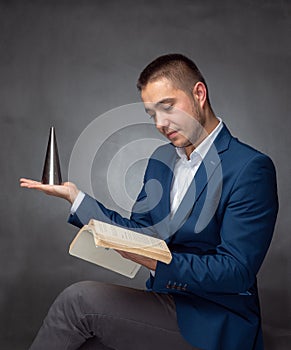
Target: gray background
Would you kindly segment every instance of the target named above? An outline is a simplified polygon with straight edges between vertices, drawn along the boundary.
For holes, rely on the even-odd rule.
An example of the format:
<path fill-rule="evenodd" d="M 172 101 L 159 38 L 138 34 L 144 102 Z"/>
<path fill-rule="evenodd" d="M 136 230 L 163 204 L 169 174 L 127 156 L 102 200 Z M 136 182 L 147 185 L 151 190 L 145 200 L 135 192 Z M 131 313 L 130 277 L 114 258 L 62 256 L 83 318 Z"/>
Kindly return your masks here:
<path fill-rule="evenodd" d="M 55 125 L 61 157 L 63 177 L 67 178 L 70 155 L 79 135 L 95 117 L 115 107 L 140 101 L 134 85 L 141 69 L 157 55 L 172 52 L 181 52 L 193 58 L 201 69 L 208 82 L 212 104 L 218 116 L 222 117 L 235 136 L 272 156 L 277 168 L 280 203 L 280 211 L 272 245 L 259 275 L 259 280 L 266 350 L 290 350 L 291 339 L 290 216 L 291 175 L 290 148 L 290 66 L 291 62 L 290 33 L 290 0 L 197 1 L 182 0 L 176 1 L 91 1 L 87 0 L 77 1 L 8 1 L 0 0 L 0 84 L 1 158 L 0 301 L 0 349 L 26 349 L 31 341 L 53 299 L 63 288 L 76 281 L 90 279 L 119 283 L 141 288 L 147 275 L 143 269 L 133 281 L 69 256 L 67 247 L 78 230 L 65 222 L 70 208 L 66 202 L 40 193 L 19 188 L 18 179 L 23 176 L 39 179 L 41 175 L 49 127 Z M 97 197 L 113 207 L 104 189 L 104 164 L 95 162 L 93 177 Z M 115 142 L 125 143 L 126 137 L 116 135 Z M 130 135 L 138 130 L 125 130 L 125 134 Z M 102 159 L 112 156 L 105 153 Z"/>

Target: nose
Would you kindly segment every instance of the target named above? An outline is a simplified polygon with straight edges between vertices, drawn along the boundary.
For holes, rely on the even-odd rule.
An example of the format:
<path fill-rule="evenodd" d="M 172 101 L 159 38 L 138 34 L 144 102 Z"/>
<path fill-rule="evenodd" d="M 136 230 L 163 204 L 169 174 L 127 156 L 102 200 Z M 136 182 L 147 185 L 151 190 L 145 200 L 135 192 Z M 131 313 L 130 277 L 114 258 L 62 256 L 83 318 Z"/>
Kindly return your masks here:
<path fill-rule="evenodd" d="M 160 130 L 164 128 L 168 128 L 170 123 L 170 122 L 167 115 L 165 113 L 157 112 L 156 111 L 155 120 L 155 126 Z"/>

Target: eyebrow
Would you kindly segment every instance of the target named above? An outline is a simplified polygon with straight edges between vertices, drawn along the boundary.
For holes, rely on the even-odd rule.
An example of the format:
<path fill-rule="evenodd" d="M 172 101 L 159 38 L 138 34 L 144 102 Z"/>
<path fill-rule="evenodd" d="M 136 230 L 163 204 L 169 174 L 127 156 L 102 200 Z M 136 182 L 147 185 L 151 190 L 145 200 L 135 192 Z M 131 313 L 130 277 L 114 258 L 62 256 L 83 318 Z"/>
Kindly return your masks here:
<path fill-rule="evenodd" d="M 154 107 L 157 108 L 161 105 L 164 104 L 169 104 L 174 102 L 175 100 L 175 98 L 167 97 L 159 101 L 154 104 Z M 153 109 L 151 108 L 146 108 L 145 106 L 145 110 L 147 113 Z"/>

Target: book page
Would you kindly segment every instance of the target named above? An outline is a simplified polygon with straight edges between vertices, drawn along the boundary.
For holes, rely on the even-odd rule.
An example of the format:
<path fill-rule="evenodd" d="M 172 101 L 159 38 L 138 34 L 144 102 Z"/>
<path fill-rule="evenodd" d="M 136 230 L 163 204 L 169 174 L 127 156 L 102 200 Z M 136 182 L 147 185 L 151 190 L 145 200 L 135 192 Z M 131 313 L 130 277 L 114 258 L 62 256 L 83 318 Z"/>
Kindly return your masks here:
<path fill-rule="evenodd" d="M 86 224 L 78 233 L 70 245 L 69 249 L 69 253 L 74 256 L 118 273 L 128 277 L 133 278 L 139 270 L 140 265 L 130 260 L 124 258 L 114 250 L 95 246 L 92 231 Z"/>
<path fill-rule="evenodd" d="M 98 239 L 105 241 L 109 243 L 117 243 L 122 245 L 126 245 L 133 248 L 148 248 L 156 250 L 168 251 L 168 247 L 164 241 L 157 238 L 135 232 L 128 229 L 112 225 L 99 221 L 95 220 L 91 220 L 89 224 L 91 226 L 93 226 Z"/>

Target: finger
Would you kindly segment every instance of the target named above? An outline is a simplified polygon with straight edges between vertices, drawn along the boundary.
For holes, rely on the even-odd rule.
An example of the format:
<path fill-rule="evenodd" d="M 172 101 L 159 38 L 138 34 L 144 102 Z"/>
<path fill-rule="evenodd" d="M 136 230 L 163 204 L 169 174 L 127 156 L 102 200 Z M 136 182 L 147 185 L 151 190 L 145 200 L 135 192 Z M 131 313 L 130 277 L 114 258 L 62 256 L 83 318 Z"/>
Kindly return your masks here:
<path fill-rule="evenodd" d="M 23 180 L 23 182 L 21 178 L 20 182 L 20 186 L 22 187 L 35 189 L 46 190 L 52 189 L 52 186 L 50 185 L 43 184 L 40 182 L 32 180 L 26 179 Z"/>
<path fill-rule="evenodd" d="M 41 184 L 41 183 L 20 183 L 20 186 L 25 188 L 38 189 L 45 189 L 44 186 L 46 186 Z"/>
<path fill-rule="evenodd" d="M 45 184 L 37 183 L 31 183 L 33 184 L 28 184 L 28 187 L 31 188 L 45 190 L 51 190 L 54 188 L 52 187 L 54 186 Z"/>
<path fill-rule="evenodd" d="M 121 255 L 125 254 L 124 253 L 124 252 L 117 249 L 114 250 Z"/>
<path fill-rule="evenodd" d="M 42 185 L 40 184 L 36 184 L 26 183 L 22 183 L 21 182 L 20 187 L 27 188 L 36 188 Z"/>
<path fill-rule="evenodd" d="M 34 183 L 36 184 L 31 184 L 27 186 L 28 188 L 40 190 L 46 192 L 46 193 L 55 195 L 56 194 L 61 194 L 64 190 L 63 191 L 64 186 L 60 185 L 53 185 L 38 183 Z"/>
<path fill-rule="evenodd" d="M 127 258 L 129 257 L 129 253 L 127 252 L 115 249 L 115 251 L 121 255 L 122 257 Z"/>
<path fill-rule="evenodd" d="M 39 181 L 31 180 L 32 179 L 21 178 L 20 181 L 21 184 L 41 184 Z"/>

